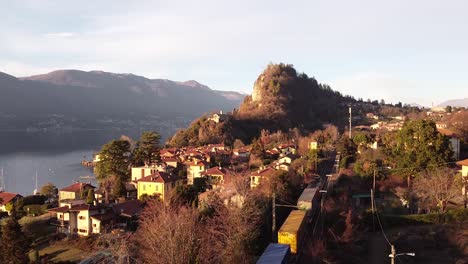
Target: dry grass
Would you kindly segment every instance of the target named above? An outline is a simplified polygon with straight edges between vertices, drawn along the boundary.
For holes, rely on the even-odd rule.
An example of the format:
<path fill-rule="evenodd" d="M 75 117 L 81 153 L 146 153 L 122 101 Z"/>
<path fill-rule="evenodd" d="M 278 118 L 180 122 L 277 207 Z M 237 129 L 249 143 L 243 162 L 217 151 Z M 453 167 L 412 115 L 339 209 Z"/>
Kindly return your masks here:
<path fill-rule="evenodd" d="M 88 254 L 72 246 L 67 243 L 55 243 L 57 244 L 50 245 L 40 250 L 39 251 L 39 255 L 43 258 L 47 258 L 48 261 L 52 262 L 57 262 L 61 261 L 65 262 L 69 261 L 70 262 L 78 262 L 84 258 Z"/>

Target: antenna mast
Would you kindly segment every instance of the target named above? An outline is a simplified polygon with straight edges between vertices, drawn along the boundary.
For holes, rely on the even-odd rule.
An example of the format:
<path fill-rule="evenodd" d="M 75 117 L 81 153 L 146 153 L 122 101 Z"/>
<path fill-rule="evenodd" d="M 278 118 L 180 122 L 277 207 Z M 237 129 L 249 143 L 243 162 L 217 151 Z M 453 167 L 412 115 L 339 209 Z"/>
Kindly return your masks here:
<path fill-rule="evenodd" d="M 352 109 L 350 105 L 349 107 L 349 137 L 351 140 L 352 136 Z"/>

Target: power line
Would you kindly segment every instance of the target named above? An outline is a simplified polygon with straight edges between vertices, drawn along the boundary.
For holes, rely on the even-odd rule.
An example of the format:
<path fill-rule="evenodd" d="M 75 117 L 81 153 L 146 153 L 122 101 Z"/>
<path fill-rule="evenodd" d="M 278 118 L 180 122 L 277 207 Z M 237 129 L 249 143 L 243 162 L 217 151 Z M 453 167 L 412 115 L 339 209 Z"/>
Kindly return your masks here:
<path fill-rule="evenodd" d="M 383 235 L 385 239 L 389 245 L 392 245 L 386 235 L 382 225 L 381 222 L 379 215 L 376 209 L 375 215 L 376 214 L 378 221 L 380 227 Z M 375 201 L 374 202 L 375 204 Z"/>
<path fill-rule="evenodd" d="M 456 162 L 443 162 L 445 163 L 431 164 L 424 166 L 407 167 L 399 168 L 394 168 L 390 169 L 386 168 L 380 168 L 382 169 L 377 168 L 376 171 L 399 171 L 403 170 L 416 169 L 420 168 L 423 169 L 427 168 L 432 167 L 436 168 L 441 167 L 445 165 L 454 164 L 458 163 Z"/>

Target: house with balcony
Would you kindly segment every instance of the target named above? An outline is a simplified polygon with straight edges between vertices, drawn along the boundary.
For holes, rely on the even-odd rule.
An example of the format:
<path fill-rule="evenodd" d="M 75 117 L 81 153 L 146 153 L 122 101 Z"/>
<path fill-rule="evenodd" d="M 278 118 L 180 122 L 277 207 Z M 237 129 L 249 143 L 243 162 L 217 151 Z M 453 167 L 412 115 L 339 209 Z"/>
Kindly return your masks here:
<path fill-rule="evenodd" d="M 227 170 L 221 167 L 213 167 L 208 169 L 204 172 L 203 173 L 207 178 L 208 185 L 209 185 L 213 188 L 211 189 L 216 189 L 221 187 L 224 185 L 226 174 L 227 176 Z"/>
<path fill-rule="evenodd" d="M 84 204 L 86 203 L 76 204 L 71 203 L 55 208 L 49 209 L 48 212 L 52 214 L 56 214 L 56 218 L 51 218 L 50 224 L 57 227 L 57 232 L 65 233 L 70 235 L 87 236 L 94 234 L 99 234 L 104 230 L 104 226 L 113 220 L 113 216 L 111 210 L 103 206 L 99 206 L 91 204 Z"/>

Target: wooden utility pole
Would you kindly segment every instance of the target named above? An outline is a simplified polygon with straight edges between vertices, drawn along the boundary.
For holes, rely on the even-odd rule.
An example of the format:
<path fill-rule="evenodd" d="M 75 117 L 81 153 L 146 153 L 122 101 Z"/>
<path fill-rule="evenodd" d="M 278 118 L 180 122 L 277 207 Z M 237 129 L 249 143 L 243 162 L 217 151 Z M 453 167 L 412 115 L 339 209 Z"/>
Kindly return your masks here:
<path fill-rule="evenodd" d="M 390 256 L 391 260 L 391 264 L 395 264 L 395 260 L 396 252 L 394 245 L 391 245 L 391 252 Z"/>
<path fill-rule="evenodd" d="M 375 193 L 376 181 L 376 169 L 374 169 L 373 174 L 373 189 Z"/>
<path fill-rule="evenodd" d="M 275 192 L 273 192 L 272 197 L 272 242 L 276 242 L 275 238 L 276 222 L 276 196 Z"/>
<path fill-rule="evenodd" d="M 350 105 L 349 110 L 349 137 L 351 140 L 352 136 L 352 109 Z"/>
<path fill-rule="evenodd" d="M 375 232 L 375 219 L 374 221 L 375 211 L 374 196 L 374 192 L 372 188 L 371 190 L 371 210 L 372 214 L 373 226 L 373 232 Z"/>

